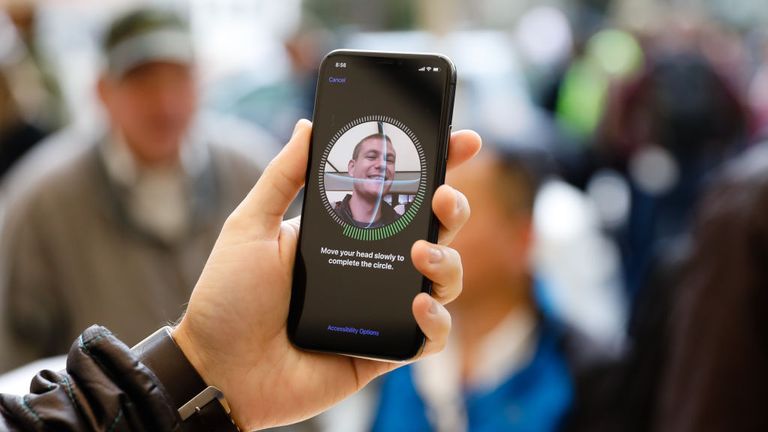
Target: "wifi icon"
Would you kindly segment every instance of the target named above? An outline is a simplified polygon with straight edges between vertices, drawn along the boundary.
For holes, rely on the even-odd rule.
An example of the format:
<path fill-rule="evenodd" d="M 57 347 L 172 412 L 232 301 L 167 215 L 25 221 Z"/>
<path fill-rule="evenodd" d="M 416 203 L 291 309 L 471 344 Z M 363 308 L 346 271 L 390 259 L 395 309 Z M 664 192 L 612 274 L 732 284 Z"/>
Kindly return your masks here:
<path fill-rule="evenodd" d="M 426 67 L 427 71 L 431 71 L 432 69 L 432 67 L 428 66 Z"/>

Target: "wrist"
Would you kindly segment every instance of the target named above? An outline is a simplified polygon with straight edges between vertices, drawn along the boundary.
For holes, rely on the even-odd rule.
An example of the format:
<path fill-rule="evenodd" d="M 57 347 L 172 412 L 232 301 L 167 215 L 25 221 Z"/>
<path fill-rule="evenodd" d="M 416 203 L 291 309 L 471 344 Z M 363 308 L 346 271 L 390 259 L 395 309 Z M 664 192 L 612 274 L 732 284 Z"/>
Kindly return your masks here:
<path fill-rule="evenodd" d="M 191 338 L 184 320 L 171 329 L 171 336 L 181 351 L 201 377 L 207 385 L 218 385 L 218 384 L 203 359 L 201 347 L 195 344 L 194 340 Z"/>
<path fill-rule="evenodd" d="M 229 407 L 221 391 L 207 382 L 186 353 L 191 353 L 192 358 L 199 358 L 193 345 L 189 345 L 190 339 L 183 333 L 176 332 L 187 348 L 185 352 L 174 338 L 170 327 L 164 327 L 153 334 L 132 348 L 139 361 L 153 373 L 159 388 L 163 390 L 168 405 L 175 410 L 180 421 L 180 431 L 233 431 L 237 430 L 229 415 Z"/>

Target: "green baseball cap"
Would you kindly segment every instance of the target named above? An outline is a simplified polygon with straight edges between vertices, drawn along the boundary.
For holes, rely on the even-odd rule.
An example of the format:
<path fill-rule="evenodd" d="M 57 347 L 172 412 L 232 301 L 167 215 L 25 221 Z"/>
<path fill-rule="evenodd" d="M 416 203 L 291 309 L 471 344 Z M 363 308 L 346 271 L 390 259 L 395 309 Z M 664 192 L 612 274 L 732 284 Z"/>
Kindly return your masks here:
<path fill-rule="evenodd" d="M 159 9 L 143 8 L 128 13 L 116 19 L 110 26 L 105 35 L 102 46 L 107 62 L 107 70 L 112 76 L 120 78 L 137 67 L 147 63 L 156 62 L 168 62 L 189 65 L 194 62 L 194 51 L 188 24 L 179 16 L 169 11 Z"/>

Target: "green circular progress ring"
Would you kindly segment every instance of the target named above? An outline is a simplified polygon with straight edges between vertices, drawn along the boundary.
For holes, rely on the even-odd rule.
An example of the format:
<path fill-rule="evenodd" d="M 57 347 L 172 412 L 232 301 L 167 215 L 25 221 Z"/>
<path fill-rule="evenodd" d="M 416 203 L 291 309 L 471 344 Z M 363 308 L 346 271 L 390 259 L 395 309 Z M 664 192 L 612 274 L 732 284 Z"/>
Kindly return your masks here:
<path fill-rule="evenodd" d="M 320 166 L 324 167 L 331 150 L 340 138 L 348 131 L 354 127 L 364 123 L 373 122 L 382 122 L 387 123 L 400 129 L 410 138 L 416 149 L 419 157 L 421 170 L 418 190 L 414 199 L 407 211 L 393 222 L 384 226 L 376 228 L 360 228 L 346 223 L 337 215 L 327 197 L 324 182 L 325 173 L 324 168 L 319 172 L 319 185 L 323 205 L 333 220 L 342 226 L 344 235 L 358 240 L 369 241 L 381 240 L 395 235 L 405 229 L 417 214 L 424 200 L 426 193 L 427 176 L 426 169 L 426 159 L 421 145 L 415 134 L 401 122 L 390 117 L 379 115 L 370 115 L 355 120 L 347 124 L 334 135 L 330 143 L 325 149 L 321 157 Z"/>

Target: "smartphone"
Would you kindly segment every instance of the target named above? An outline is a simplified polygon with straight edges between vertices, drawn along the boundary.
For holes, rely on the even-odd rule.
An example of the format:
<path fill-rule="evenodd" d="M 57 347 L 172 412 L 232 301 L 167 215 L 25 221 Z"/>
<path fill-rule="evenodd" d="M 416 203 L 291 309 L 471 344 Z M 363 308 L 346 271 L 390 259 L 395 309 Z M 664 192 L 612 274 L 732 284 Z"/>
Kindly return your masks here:
<path fill-rule="evenodd" d="M 338 50 L 326 55 L 319 69 L 310 151 L 288 321 L 288 335 L 293 344 L 301 349 L 397 361 L 407 360 L 418 354 L 426 340 L 412 315 L 412 301 L 419 292 L 431 292 L 431 282 L 414 268 L 410 255 L 411 246 L 418 239 L 437 240 L 439 224 L 431 209 L 432 194 L 444 181 L 457 72 L 451 60 L 442 55 Z"/>

